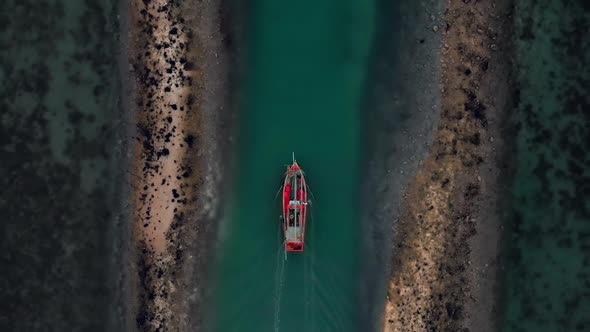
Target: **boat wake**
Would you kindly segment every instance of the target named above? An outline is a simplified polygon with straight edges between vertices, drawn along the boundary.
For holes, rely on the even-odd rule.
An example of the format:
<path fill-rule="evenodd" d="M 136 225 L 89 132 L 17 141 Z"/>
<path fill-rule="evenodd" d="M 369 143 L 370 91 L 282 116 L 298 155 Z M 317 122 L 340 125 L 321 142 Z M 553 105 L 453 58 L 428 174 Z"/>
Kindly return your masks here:
<path fill-rule="evenodd" d="M 309 255 L 309 263 L 310 269 L 309 274 L 306 281 L 310 284 L 309 303 L 310 321 L 312 325 L 308 329 L 308 331 L 313 332 L 315 331 L 316 311 L 317 310 L 315 301 L 316 297 L 316 291 L 315 287 L 316 283 L 315 276 L 315 272 L 316 267 L 315 260 L 314 242 L 314 230 L 316 226 L 314 217 L 313 213 L 314 209 L 313 205 L 310 209 L 311 224 L 309 230 L 309 239 L 312 246 Z M 313 199 L 313 194 L 310 189 L 310 191 Z"/>
<path fill-rule="evenodd" d="M 307 241 L 312 245 L 308 245 L 308 251 L 304 258 L 304 320 L 303 325 L 305 331 L 310 332 L 315 331 L 315 299 L 316 294 L 315 285 L 315 254 L 313 244 L 313 230 L 315 227 L 313 216 L 313 207 L 309 208 L 310 214 L 310 227 L 308 227 Z M 311 207 L 311 199 L 309 203 Z"/>
<path fill-rule="evenodd" d="M 304 318 L 302 324 L 304 331 L 309 332 L 315 331 L 316 305 L 315 300 L 316 294 L 315 283 L 316 279 L 315 268 L 315 254 L 313 250 L 313 230 L 315 227 L 313 217 L 313 209 L 310 209 L 310 215 L 311 227 L 309 227 L 307 237 L 312 244 L 307 253 L 303 255 L 303 291 Z M 287 252 L 286 248 L 287 240 L 283 238 L 282 229 L 283 223 L 281 222 L 278 228 L 276 242 L 279 245 L 276 256 L 274 309 L 274 318 L 273 331 L 280 332 L 280 317 L 282 300 L 282 296 L 285 280 L 285 273 L 287 257 Z M 309 201 L 310 206 L 311 208 L 311 199 Z"/>
<path fill-rule="evenodd" d="M 315 296 L 314 277 L 313 265 L 314 261 L 313 254 L 313 250 L 309 250 L 304 260 L 304 326 L 304 330 L 309 332 L 313 332 L 315 328 L 313 323 L 315 318 L 314 312 L 315 306 L 314 300 Z M 311 249 L 311 247 L 307 247 Z"/>
<path fill-rule="evenodd" d="M 286 259 L 285 245 L 285 241 L 281 242 L 281 224 L 279 224 L 277 235 L 277 242 L 281 244 L 277 251 L 277 257 L 275 279 L 275 294 L 274 317 L 274 323 L 273 327 L 275 332 L 280 332 L 280 317 L 281 301 L 282 291 L 284 284 L 285 265 Z"/>

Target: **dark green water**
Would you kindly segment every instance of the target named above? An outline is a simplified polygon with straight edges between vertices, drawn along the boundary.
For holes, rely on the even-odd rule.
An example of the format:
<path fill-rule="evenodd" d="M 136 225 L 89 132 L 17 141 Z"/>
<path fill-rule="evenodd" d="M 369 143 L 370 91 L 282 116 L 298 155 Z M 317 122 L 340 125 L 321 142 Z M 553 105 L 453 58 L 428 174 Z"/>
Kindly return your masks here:
<path fill-rule="evenodd" d="M 359 326 L 358 302 L 359 290 L 359 226 L 358 198 L 360 155 L 361 107 L 373 22 L 373 6 L 372 2 L 313 1 L 309 0 L 287 3 L 266 0 L 255 1 L 248 16 L 248 61 L 244 88 L 246 93 L 242 115 L 237 180 L 228 222 L 223 226 L 221 254 L 218 275 L 216 331 L 357 331 Z M 285 164 L 290 163 L 292 150 L 306 172 L 311 190 L 315 196 L 313 203 L 313 219 L 308 223 L 306 252 L 288 256 L 281 281 L 280 271 L 283 261 L 282 241 L 278 233 L 279 200 L 272 202 L 281 183 Z"/>
<path fill-rule="evenodd" d="M 590 140 L 590 66 L 590 40 L 587 34 L 590 29 L 590 7 L 587 1 L 516 0 L 517 34 L 516 50 L 518 79 L 520 86 L 520 105 L 514 119 L 517 127 L 516 172 L 513 203 L 515 214 L 507 240 L 509 244 L 503 309 L 505 313 L 502 331 L 590 331 L 590 155 L 588 147 Z"/>
<path fill-rule="evenodd" d="M 46 0 L 18 1 L 6 0 L 0 13 L 0 146 L 0 186 L 4 189 L 0 198 L 0 263 L 2 270 L 0 280 L 0 331 L 98 331 L 122 329 L 121 317 L 115 313 L 114 290 L 119 286 L 111 279 L 109 268 L 115 259 L 111 249 L 112 216 L 117 196 L 113 194 L 116 176 L 111 167 L 112 160 L 117 158 L 116 144 L 112 138 L 117 136 L 118 92 L 119 88 L 116 58 L 116 1 L 50 1 Z"/>

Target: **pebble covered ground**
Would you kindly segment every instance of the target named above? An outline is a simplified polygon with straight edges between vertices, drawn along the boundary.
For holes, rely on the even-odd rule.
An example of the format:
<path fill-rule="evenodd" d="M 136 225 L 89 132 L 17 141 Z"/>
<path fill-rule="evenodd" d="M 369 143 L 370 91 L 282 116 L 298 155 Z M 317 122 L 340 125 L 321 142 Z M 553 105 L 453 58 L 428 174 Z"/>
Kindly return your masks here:
<path fill-rule="evenodd" d="M 366 88 L 368 92 L 363 110 L 364 120 L 363 193 L 363 212 L 361 219 L 363 234 L 361 301 L 361 318 L 368 331 L 383 328 L 383 312 L 385 300 L 385 292 L 389 285 L 393 247 L 393 238 L 404 198 L 404 191 L 428 153 L 439 118 L 441 93 L 439 87 L 441 73 L 439 59 L 442 34 L 433 32 L 433 26 L 440 24 L 446 3 L 434 0 L 417 3 L 412 1 L 378 2 L 376 19 L 377 25 Z"/>
<path fill-rule="evenodd" d="M 220 8 L 217 2 L 195 5 L 188 1 L 131 1 L 129 8 L 131 17 L 130 46 L 131 70 L 135 92 L 132 106 L 136 113 L 135 163 L 130 172 L 130 179 L 133 183 L 132 221 L 136 246 L 137 278 L 131 279 L 137 291 L 138 305 L 134 310 L 136 326 L 143 331 L 175 330 L 197 327 L 204 314 L 198 311 L 205 289 L 206 265 L 215 235 L 214 214 L 217 207 L 217 190 L 219 186 L 221 149 L 214 150 L 226 140 L 217 134 L 224 116 L 217 115 L 226 103 L 222 98 L 228 94 L 219 92 L 227 78 L 221 69 L 223 64 L 222 41 L 219 20 Z"/>
<path fill-rule="evenodd" d="M 450 1 L 440 25 L 432 25 L 432 33 L 443 33 L 440 119 L 429 154 L 405 194 L 405 202 L 396 235 L 392 266 L 392 271 L 384 317 L 384 331 L 460 331 L 467 328 L 468 320 L 475 316 L 478 321 L 476 330 L 490 330 L 494 324 L 493 300 L 475 311 L 471 307 L 479 300 L 477 296 L 493 296 L 493 282 L 487 284 L 487 291 L 476 290 L 479 278 L 495 279 L 500 229 L 500 219 L 488 210 L 495 210 L 489 204 L 498 171 L 489 173 L 488 169 L 495 169 L 503 157 L 497 152 L 502 148 L 502 140 L 493 137 L 500 130 L 509 108 L 506 102 L 508 85 L 507 72 L 494 66 L 499 63 L 491 59 L 499 54 L 510 54 L 510 35 L 511 9 L 508 5 L 489 2 Z M 493 250 L 478 250 L 478 255 L 473 254 L 474 238 Z M 500 90 L 490 90 L 494 82 L 502 82 Z"/>

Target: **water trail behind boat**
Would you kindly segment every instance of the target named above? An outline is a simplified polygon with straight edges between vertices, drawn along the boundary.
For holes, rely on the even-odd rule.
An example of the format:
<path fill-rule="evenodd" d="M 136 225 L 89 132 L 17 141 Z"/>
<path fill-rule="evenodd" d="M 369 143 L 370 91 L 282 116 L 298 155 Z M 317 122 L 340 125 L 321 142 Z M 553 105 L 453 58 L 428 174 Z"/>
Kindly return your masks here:
<path fill-rule="evenodd" d="M 277 243 L 281 243 L 281 244 L 277 251 L 277 257 L 275 279 L 275 294 L 274 317 L 274 331 L 279 332 L 280 328 L 280 315 L 281 301 L 282 291 L 284 283 L 284 276 L 286 256 L 285 247 L 285 241 L 281 241 L 281 229 L 282 223 L 279 223 L 277 235 Z"/>
<path fill-rule="evenodd" d="M 310 274 L 308 278 L 308 282 L 310 283 L 310 315 L 310 319 L 312 326 L 307 331 L 311 332 L 315 331 L 316 307 L 315 298 L 316 300 L 315 279 L 315 271 L 314 273 L 316 267 L 315 262 L 315 254 L 313 250 L 314 240 L 315 240 L 314 235 L 315 221 L 313 213 L 314 208 L 310 200 L 310 222 L 311 222 L 308 233 L 309 239 L 312 245 L 309 253 L 310 267 Z M 310 189 L 310 192 L 315 201 L 313 194 Z"/>
<path fill-rule="evenodd" d="M 315 274 L 314 270 L 315 268 L 314 262 L 313 231 L 314 225 L 312 201 L 308 199 L 309 207 L 308 209 L 309 213 L 309 221 L 306 227 L 306 251 L 304 255 L 304 316 L 303 327 L 305 332 L 312 332 L 316 329 L 314 325 L 315 319 Z M 308 186 L 308 191 L 311 193 Z"/>
<path fill-rule="evenodd" d="M 308 322 L 310 322 L 310 310 L 312 295 L 310 287 L 311 287 L 311 273 L 312 273 L 310 265 L 310 260 L 309 255 L 305 255 L 304 260 L 304 283 L 303 281 L 304 288 L 304 310 L 303 331 L 309 331 L 309 328 L 307 326 Z M 308 240 L 305 241 L 308 242 Z"/>

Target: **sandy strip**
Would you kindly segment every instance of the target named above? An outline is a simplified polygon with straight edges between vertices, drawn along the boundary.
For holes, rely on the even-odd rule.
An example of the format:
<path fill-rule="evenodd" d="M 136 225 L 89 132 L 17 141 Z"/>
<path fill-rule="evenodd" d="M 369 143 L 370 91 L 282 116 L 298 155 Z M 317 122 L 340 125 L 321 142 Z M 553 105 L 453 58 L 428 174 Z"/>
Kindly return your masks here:
<path fill-rule="evenodd" d="M 491 58 L 499 53 L 498 36 L 502 37 L 496 29 L 500 22 L 509 19 L 495 4 L 454 0 L 449 2 L 445 18 L 446 26 L 440 27 L 443 33 L 442 100 L 440 120 L 429 155 L 409 187 L 398 231 L 394 255 L 393 268 L 389 286 L 383 327 L 384 331 L 459 331 L 467 325 L 480 331 L 493 329 L 492 301 L 484 301 L 477 311 L 470 310 L 475 296 L 491 297 L 492 287 L 489 283 L 487 292 L 473 292 L 479 278 L 494 279 L 495 273 L 491 268 L 482 273 L 482 267 L 490 263 L 484 260 L 497 254 L 499 220 L 492 215 L 494 208 L 482 203 L 482 191 L 488 199 L 495 184 L 495 173 L 486 170 L 496 168 L 496 156 L 492 153 L 501 143 L 493 138 L 506 111 L 501 99 L 506 95 L 492 96 L 497 92 L 481 88 L 494 86 L 489 81 L 502 81 L 504 73 L 495 73 L 493 66 L 496 62 Z M 471 253 L 475 242 L 480 246 L 477 257 Z M 466 323 L 472 315 L 480 316 L 475 324 L 473 319 Z M 480 208 L 487 213 L 479 213 Z"/>
<path fill-rule="evenodd" d="M 162 326 L 172 330 L 178 324 L 173 320 L 179 310 L 175 296 L 179 286 L 178 272 L 183 256 L 179 235 L 172 231 L 186 223 L 187 206 L 195 207 L 196 191 L 201 180 L 197 161 L 201 119 L 200 98 L 202 71 L 197 68 L 199 61 L 198 48 L 192 46 L 188 21 L 183 16 L 182 9 L 166 0 L 155 0 L 151 1 L 133 0 L 130 7 L 133 25 L 132 32 L 134 45 L 132 64 L 137 80 L 136 106 L 138 110 L 134 173 L 136 182 L 133 203 L 134 236 L 138 245 L 139 303 L 136 317 L 137 327 L 142 330 L 155 330 Z"/>
<path fill-rule="evenodd" d="M 141 174 L 145 184 L 137 194 L 137 211 L 139 217 L 136 222 L 138 236 L 158 255 L 165 254 L 167 247 L 166 234 L 172 223 L 176 212 L 186 201 L 188 187 L 185 179 L 189 177 L 193 170 L 191 166 L 181 165 L 197 134 L 189 130 L 188 125 L 198 123 L 198 113 L 191 110 L 189 98 L 194 100 L 192 81 L 199 78 L 195 71 L 186 71 L 188 41 L 183 24 L 173 19 L 170 14 L 171 9 L 167 0 L 155 0 L 148 7 L 144 6 L 143 1 L 136 1 L 134 10 L 140 13 L 144 11 L 149 23 L 152 39 L 143 47 L 144 55 L 145 74 L 146 95 L 140 97 L 143 103 L 143 111 L 140 116 L 139 129 L 142 136 L 137 139 L 143 145 L 138 158 L 137 170 L 136 174 Z"/>

